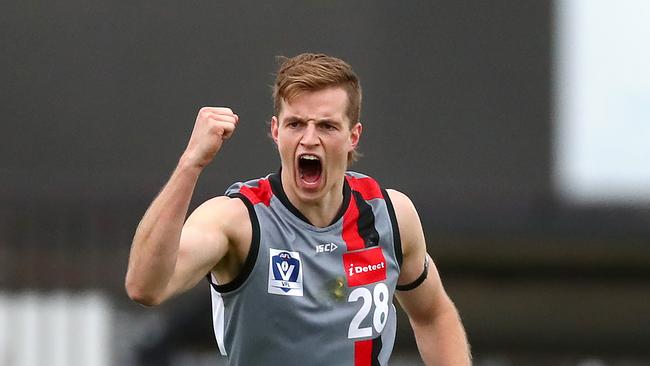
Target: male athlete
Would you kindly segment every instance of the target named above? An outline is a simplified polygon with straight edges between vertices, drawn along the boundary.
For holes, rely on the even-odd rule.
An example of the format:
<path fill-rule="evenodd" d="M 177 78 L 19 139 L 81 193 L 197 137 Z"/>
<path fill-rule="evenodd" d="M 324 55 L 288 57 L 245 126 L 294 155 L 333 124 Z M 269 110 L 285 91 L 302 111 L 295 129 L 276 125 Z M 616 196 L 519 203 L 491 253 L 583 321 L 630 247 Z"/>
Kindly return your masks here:
<path fill-rule="evenodd" d="M 224 195 L 204 202 L 185 220 L 193 191 L 200 174 L 232 135 L 240 119 L 230 108 L 204 107 L 199 111 L 189 143 L 170 179 L 144 215 L 134 236 L 126 279 L 126 289 L 131 299 L 146 305 L 156 305 L 191 288 L 206 276 L 211 284 L 214 328 L 219 348 L 232 365 L 387 365 L 395 341 L 396 318 L 393 296 L 397 297 L 409 317 L 421 356 L 427 365 L 470 365 L 470 358 L 467 340 L 456 309 L 444 290 L 435 266 L 427 253 L 423 232 L 417 212 L 408 197 L 398 191 L 382 189 L 371 177 L 347 171 L 362 133 L 360 117 L 361 90 L 357 76 L 348 64 L 339 59 L 320 54 L 302 54 L 281 63 L 274 87 L 275 114 L 271 120 L 271 134 L 281 157 L 281 170 L 266 177 L 232 185 Z"/>

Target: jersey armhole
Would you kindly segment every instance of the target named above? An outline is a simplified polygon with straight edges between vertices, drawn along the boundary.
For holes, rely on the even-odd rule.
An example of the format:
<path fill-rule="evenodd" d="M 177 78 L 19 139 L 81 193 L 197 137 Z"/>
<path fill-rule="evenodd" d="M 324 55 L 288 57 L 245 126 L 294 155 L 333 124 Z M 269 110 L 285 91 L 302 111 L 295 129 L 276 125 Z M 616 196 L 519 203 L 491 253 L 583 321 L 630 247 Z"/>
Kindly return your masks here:
<path fill-rule="evenodd" d="M 384 200 L 386 203 L 387 208 L 392 228 L 394 248 L 395 254 L 398 264 L 399 268 L 401 268 L 403 257 L 399 228 L 393 205 L 388 193 L 383 187 L 381 190 Z"/>
<path fill-rule="evenodd" d="M 228 195 L 229 198 L 240 198 L 247 208 L 252 228 L 252 239 L 248 254 L 240 272 L 233 280 L 225 284 L 220 285 L 212 281 L 211 273 L 207 273 L 207 278 L 213 289 L 220 293 L 225 293 L 233 291 L 237 289 L 246 281 L 253 269 L 258 255 L 260 242 L 260 228 L 258 219 L 253 205 L 247 197 L 240 193 L 235 193 Z"/>

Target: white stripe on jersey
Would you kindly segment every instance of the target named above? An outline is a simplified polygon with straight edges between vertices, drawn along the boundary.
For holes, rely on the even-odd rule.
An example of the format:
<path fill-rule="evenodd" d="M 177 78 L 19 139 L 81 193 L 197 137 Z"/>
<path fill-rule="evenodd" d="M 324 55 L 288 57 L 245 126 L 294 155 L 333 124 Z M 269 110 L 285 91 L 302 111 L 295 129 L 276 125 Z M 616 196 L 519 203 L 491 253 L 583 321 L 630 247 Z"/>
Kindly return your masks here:
<path fill-rule="evenodd" d="M 213 322 L 213 327 L 217 343 L 222 356 L 227 356 L 226 349 L 224 345 L 224 331 L 225 327 L 224 314 L 224 309 L 225 311 L 223 300 L 219 292 L 218 292 L 210 285 L 212 302 Z M 216 278 L 211 274 L 212 279 L 213 283 L 217 284 Z"/>

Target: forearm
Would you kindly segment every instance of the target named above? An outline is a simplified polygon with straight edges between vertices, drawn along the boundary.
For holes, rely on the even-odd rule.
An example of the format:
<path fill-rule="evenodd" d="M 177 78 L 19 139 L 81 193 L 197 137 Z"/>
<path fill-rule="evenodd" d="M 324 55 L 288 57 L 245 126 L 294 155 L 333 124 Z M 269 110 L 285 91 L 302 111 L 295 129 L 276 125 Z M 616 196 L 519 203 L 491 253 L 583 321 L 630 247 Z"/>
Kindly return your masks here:
<path fill-rule="evenodd" d="M 449 306 L 435 314 L 429 321 L 411 322 L 420 354 L 424 363 L 428 366 L 460 366 L 471 365 L 471 355 L 465 331 L 459 317 L 456 309 L 450 301 Z"/>
<path fill-rule="evenodd" d="M 438 313 L 431 321 L 420 323 L 412 322 L 413 329 L 415 334 L 418 348 L 422 358 L 427 366 L 460 366 L 471 365 L 471 356 L 469 346 L 465 332 L 455 307 L 451 305 L 446 309 Z"/>
<path fill-rule="evenodd" d="M 180 162 L 167 183 L 152 203 L 141 220 L 133 239 L 125 285 L 129 295 L 133 300 L 148 305 L 154 305 L 161 301 L 160 297 L 164 292 L 174 271 L 177 257 L 181 233 L 191 200 L 200 172 L 200 168 L 187 162 L 182 157 Z"/>

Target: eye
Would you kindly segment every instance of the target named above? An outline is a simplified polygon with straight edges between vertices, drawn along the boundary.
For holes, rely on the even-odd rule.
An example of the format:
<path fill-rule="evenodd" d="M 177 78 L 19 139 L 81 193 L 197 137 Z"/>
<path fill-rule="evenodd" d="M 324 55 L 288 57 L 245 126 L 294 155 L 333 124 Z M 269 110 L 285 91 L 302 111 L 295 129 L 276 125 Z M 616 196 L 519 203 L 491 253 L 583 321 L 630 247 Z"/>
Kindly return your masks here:
<path fill-rule="evenodd" d="M 336 128 L 333 124 L 327 123 L 322 123 L 320 126 L 323 130 L 330 131 L 336 130 Z"/>
<path fill-rule="evenodd" d="M 285 125 L 289 128 L 295 128 L 299 127 L 300 123 L 301 122 L 295 121 L 294 122 L 290 122 Z"/>

